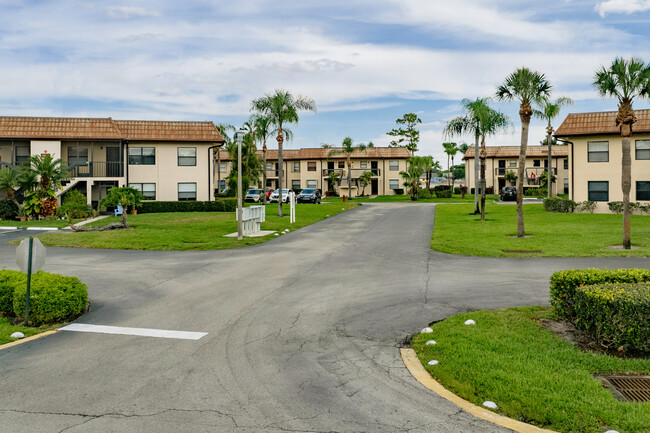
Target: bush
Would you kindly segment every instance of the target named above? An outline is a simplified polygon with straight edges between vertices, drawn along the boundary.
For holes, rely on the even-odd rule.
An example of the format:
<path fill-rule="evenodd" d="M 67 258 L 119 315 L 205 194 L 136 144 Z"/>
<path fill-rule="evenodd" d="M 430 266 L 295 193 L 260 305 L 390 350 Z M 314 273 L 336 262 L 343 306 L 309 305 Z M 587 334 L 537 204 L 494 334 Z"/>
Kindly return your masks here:
<path fill-rule="evenodd" d="M 613 202 L 608 202 L 608 207 L 610 211 L 617 214 L 621 214 L 623 211 L 623 202 L 621 201 L 615 201 Z"/>
<path fill-rule="evenodd" d="M 5 270 L 0 270 L 0 315 L 7 317 L 14 317 L 13 300 L 14 291 L 17 286 L 26 284 L 26 275 L 19 271 Z"/>
<path fill-rule="evenodd" d="M 578 287 L 583 286 L 607 283 L 631 283 L 650 282 L 650 270 L 642 269 L 620 269 L 616 270 L 594 269 L 585 269 L 583 270 L 567 270 L 556 272 L 550 277 L 550 303 L 555 309 L 559 316 L 573 322 L 576 316 L 575 305 L 575 292 Z"/>
<path fill-rule="evenodd" d="M 487 187 L 485 188 L 486 192 L 486 194 L 494 194 L 494 187 L 490 186 L 492 187 Z"/>
<path fill-rule="evenodd" d="M 586 331 L 596 339 L 602 347 L 617 348 L 626 351 L 633 351 L 650 352 L 650 283 L 623 284 L 619 283 L 607 283 L 603 284 L 577 287 L 575 296 L 576 326 Z"/>
<path fill-rule="evenodd" d="M 57 215 L 62 217 L 68 214 L 70 218 L 78 219 L 87 218 L 92 214 L 92 208 L 87 205 L 86 196 L 79 191 L 74 189 L 67 192 L 64 197 L 62 204 L 57 210 Z"/>
<path fill-rule="evenodd" d="M 551 197 L 543 200 L 544 207 L 547 212 L 564 213 L 573 213 L 576 204 L 573 200 L 556 197 Z"/>
<path fill-rule="evenodd" d="M 8 199 L 3 199 L 5 200 L 0 200 L 0 220 L 14 220 L 18 214 L 19 210 L 18 206 L 12 200 Z"/>
<path fill-rule="evenodd" d="M 432 197 L 431 193 L 428 189 L 424 188 L 419 188 L 418 191 L 418 199 L 429 199 Z"/>
<path fill-rule="evenodd" d="M 70 320 L 83 313 L 87 304 L 87 286 L 80 282 L 78 278 L 58 275 L 40 271 L 32 275 L 30 295 L 29 324 L 37 326 Z M 5 295 L 10 289 L 6 286 L 13 285 L 13 294 L 12 305 L 13 315 L 20 317 L 24 316 L 26 289 L 26 275 L 20 272 L 2 270 L 0 274 L 10 273 L 4 280 L 4 291 Z"/>
<path fill-rule="evenodd" d="M 452 196 L 452 186 L 450 185 L 436 185 L 434 189 L 435 194 L 437 198 L 451 198 Z"/>
<path fill-rule="evenodd" d="M 461 187 L 455 187 L 453 193 L 457 195 L 461 194 Z"/>
<path fill-rule="evenodd" d="M 587 201 L 580 202 L 576 203 L 575 207 L 575 211 L 583 213 L 593 213 L 595 209 L 596 205 L 596 202 L 587 200 Z"/>
<path fill-rule="evenodd" d="M 540 189 L 542 188 L 526 188 L 524 191 L 524 196 L 529 197 L 538 197 L 546 195 L 546 191 L 541 192 Z"/>
<path fill-rule="evenodd" d="M 393 190 L 396 196 L 397 195 L 403 195 L 404 193 L 404 189 L 402 188 L 395 188 L 397 189 L 393 189 Z"/>
<path fill-rule="evenodd" d="M 153 213 L 176 212 L 234 212 L 237 207 L 237 200 L 233 198 L 224 198 L 213 201 L 142 201 L 139 207 L 139 213 Z"/>

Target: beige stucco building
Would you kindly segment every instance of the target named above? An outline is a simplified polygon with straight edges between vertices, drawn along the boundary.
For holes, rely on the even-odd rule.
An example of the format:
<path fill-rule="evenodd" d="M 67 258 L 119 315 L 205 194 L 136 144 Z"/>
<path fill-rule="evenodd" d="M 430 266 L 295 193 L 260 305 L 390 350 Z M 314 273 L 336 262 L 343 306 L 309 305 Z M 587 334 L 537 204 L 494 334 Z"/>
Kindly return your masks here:
<path fill-rule="evenodd" d="M 342 154 L 327 156 L 332 149 L 321 148 L 283 149 L 283 188 L 301 189 L 306 188 L 320 188 L 324 193 L 328 191 L 329 183 L 328 177 L 330 172 L 338 172 L 340 181 L 335 183 L 334 188 L 338 194 L 355 197 L 362 193 L 373 195 L 394 195 L 396 189 L 404 189 L 403 180 L 399 173 L 406 170 L 406 161 L 411 155 L 407 149 L 399 147 L 375 148 L 368 148 L 364 151 L 355 151 L 351 157 L 351 170 L 352 186 L 348 189 L 346 156 Z M 267 188 L 278 189 L 278 150 L 268 150 L 266 154 L 267 166 Z M 225 179 L 230 172 L 231 166 L 230 158 L 227 152 L 221 151 L 219 157 L 221 161 L 221 165 L 215 175 L 216 183 L 221 179 L 221 189 L 225 188 Z M 363 191 L 358 182 L 358 177 L 366 171 L 373 172 L 372 180 Z M 263 152 L 257 151 L 261 158 Z"/>
<path fill-rule="evenodd" d="M 617 112 L 601 112 L 599 113 L 581 113 L 569 114 L 555 133 L 556 137 L 563 139 L 568 142 L 570 173 L 569 196 L 574 201 L 582 201 L 589 200 L 597 202 L 596 208 L 597 212 L 610 212 L 606 202 L 622 201 L 623 197 L 621 184 L 622 172 L 622 156 L 620 132 L 615 121 Z M 650 110 L 634 110 L 638 121 L 634 124 L 631 142 L 631 183 L 630 202 L 650 203 Z"/>
<path fill-rule="evenodd" d="M 27 117 L 0 117 L 0 167 L 21 165 L 32 155 L 51 154 L 55 158 L 60 158 L 68 166 L 69 176 L 64 185 L 56 194 L 60 196 L 72 188 L 78 189 L 86 195 L 89 204 L 94 204 L 103 198 L 111 187 L 128 185 L 140 190 L 147 199 L 162 201 L 191 200 L 212 200 L 214 187 L 212 157 L 214 149 L 223 144 L 223 139 L 213 122 L 124 121 L 107 118 L 49 118 Z"/>
<path fill-rule="evenodd" d="M 514 186 L 514 183 L 506 182 L 505 177 L 506 173 L 511 172 L 518 173 L 518 163 L 520 150 L 520 146 L 487 146 L 486 173 L 486 189 L 493 188 L 494 193 L 498 193 L 505 186 Z M 537 188 L 541 186 L 540 178 L 548 164 L 548 146 L 527 146 L 525 170 L 524 188 Z M 569 185 L 569 162 L 567 158 L 569 150 L 567 146 L 556 146 L 551 147 L 552 171 L 556 178 L 556 182 L 552 184 L 552 194 L 559 194 L 568 193 Z M 474 171 L 475 149 L 471 148 L 464 154 L 465 166 L 465 185 L 470 189 L 475 187 Z"/>

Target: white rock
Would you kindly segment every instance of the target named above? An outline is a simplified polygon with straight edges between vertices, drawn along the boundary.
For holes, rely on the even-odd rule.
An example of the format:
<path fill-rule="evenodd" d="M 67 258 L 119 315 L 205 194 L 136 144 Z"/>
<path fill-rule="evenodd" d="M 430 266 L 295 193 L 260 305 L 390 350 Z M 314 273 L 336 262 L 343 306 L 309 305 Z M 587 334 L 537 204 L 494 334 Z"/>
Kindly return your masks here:
<path fill-rule="evenodd" d="M 614 430 L 609 430 L 604 433 L 619 433 L 618 431 Z"/>
<path fill-rule="evenodd" d="M 421 329 L 421 333 L 433 333 L 433 329 L 429 327 L 428 327 Z"/>
<path fill-rule="evenodd" d="M 466 321 L 463 323 L 466 325 L 474 325 L 477 323 L 474 320 L 470 319 Z"/>
<path fill-rule="evenodd" d="M 497 404 L 491 401 L 485 401 L 484 403 L 483 401 L 483 406 L 484 406 L 491 409 L 497 409 Z"/>
<path fill-rule="evenodd" d="M 342 208 L 342 210 L 345 210 L 345 208 Z"/>
<path fill-rule="evenodd" d="M 23 338 L 25 337 L 23 333 L 19 332 L 15 332 L 9 337 L 17 339 Z"/>
<path fill-rule="evenodd" d="M 426 342 L 425 345 L 436 345 L 437 343 L 437 342 L 433 340 L 430 340 Z"/>
<path fill-rule="evenodd" d="M 277 233 L 275 233 L 274 236 L 279 236 L 279 234 Z"/>
<path fill-rule="evenodd" d="M 432 366 L 440 364 L 438 363 L 440 362 L 436 360 L 432 360 L 428 362 L 428 365 Z"/>

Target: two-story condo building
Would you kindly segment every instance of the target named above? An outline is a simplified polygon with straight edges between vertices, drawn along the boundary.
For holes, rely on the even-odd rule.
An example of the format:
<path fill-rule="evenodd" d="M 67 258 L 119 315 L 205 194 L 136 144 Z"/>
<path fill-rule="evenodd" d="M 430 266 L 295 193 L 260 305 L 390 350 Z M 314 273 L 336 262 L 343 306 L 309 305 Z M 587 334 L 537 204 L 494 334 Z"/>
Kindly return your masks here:
<path fill-rule="evenodd" d="M 589 200 L 597 202 L 596 212 L 609 212 L 607 202 L 622 201 L 622 156 L 620 131 L 615 122 L 617 112 L 578 113 L 569 114 L 554 135 L 568 141 L 570 172 L 569 198 L 577 202 Z M 634 110 L 637 120 L 633 127 L 633 134 L 631 140 L 631 183 L 630 201 L 646 204 L 650 201 L 650 110 Z"/>
<path fill-rule="evenodd" d="M 351 156 L 351 171 L 352 185 L 348 188 L 347 181 L 348 169 L 345 154 L 338 154 L 327 157 L 332 149 L 320 148 L 283 149 L 283 188 L 301 189 L 306 188 L 314 188 L 321 189 L 324 193 L 329 190 L 330 184 L 330 173 L 337 172 L 339 180 L 331 186 L 340 195 L 355 197 L 362 193 L 374 195 L 394 195 L 396 190 L 404 189 L 404 181 L 399 173 L 406 170 L 407 160 L 411 155 L 407 148 L 395 147 L 374 147 L 368 148 L 364 151 L 355 151 Z M 267 188 L 278 189 L 278 150 L 267 150 L 266 155 Z M 221 181 L 221 190 L 227 185 L 225 180 L 230 172 L 231 166 L 230 158 L 227 152 L 221 151 L 219 156 L 221 165 L 214 176 L 218 185 Z M 368 171 L 372 172 L 371 182 L 367 185 L 364 191 L 358 181 L 359 176 Z M 263 152 L 257 151 L 261 158 Z"/>
<path fill-rule="evenodd" d="M 116 120 L 109 118 L 53 118 L 31 117 L 0 117 L 0 167 L 21 165 L 32 155 L 51 154 L 55 158 L 60 158 L 68 167 L 69 177 L 63 189 L 57 192 L 59 196 L 72 188 L 80 189 L 86 195 L 89 204 L 97 202 L 106 195 L 108 189 L 114 186 L 131 186 L 139 190 L 147 199 L 163 201 L 190 200 L 212 200 L 214 187 L 212 159 L 214 148 L 223 145 L 224 139 L 212 122 L 185 122 Z"/>

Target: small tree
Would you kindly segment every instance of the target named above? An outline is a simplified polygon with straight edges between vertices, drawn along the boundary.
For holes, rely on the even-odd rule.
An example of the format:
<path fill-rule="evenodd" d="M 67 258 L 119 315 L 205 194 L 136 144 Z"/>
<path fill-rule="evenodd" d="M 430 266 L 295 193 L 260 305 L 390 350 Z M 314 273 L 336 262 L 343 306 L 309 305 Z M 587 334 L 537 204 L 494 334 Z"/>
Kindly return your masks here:
<path fill-rule="evenodd" d="M 400 174 L 404 180 L 404 186 L 410 188 L 410 193 L 412 202 L 418 200 L 418 191 L 420 180 L 420 178 L 424 171 L 424 164 L 423 157 L 411 157 L 407 159 L 408 165 L 406 171 L 400 171 Z"/>
<path fill-rule="evenodd" d="M 339 181 L 340 175 L 340 173 L 336 171 L 330 171 L 328 175 L 328 195 L 331 196 L 337 196 L 337 194 L 335 188 L 335 184 Z"/>
<path fill-rule="evenodd" d="M 136 209 L 141 204 L 142 196 L 139 191 L 131 187 L 113 187 L 108 192 L 107 196 L 102 199 L 99 203 L 100 207 L 116 207 L 120 204 L 123 208 L 121 223 L 125 229 L 128 227 L 127 222 L 127 208 Z"/>
<path fill-rule="evenodd" d="M 20 187 L 19 180 L 19 172 L 16 168 L 10 167 L 6 167 L 0 170 L 0 189 L 5 190 L 7 194 L 7 197 L 17 205 L 19 204 L 15 197 L 15 190 Z"/>
<path fill-rule="evenodd" d="M 515 184 L 517 179 L 517 174 L 513 171 L 511 170 L 504 174 L 504 180 L 510 182 L 511 184 Z"/>
<path fill-rule="evenodd" d="M 370 171 L 366 171 L 361 175 L 358 178 L 360 185 L 362 189 L 361 196 L 365 196 L 365 187 L 370 184 L 374 175 L 374 173 Z"/>
<path fill-rule="evenodd" d="M 413 155 L 418 149 L 420 134 L 416 127 L 417 124 L 422 123 L 421 119 L 414 113 L 408 113 L 401 118 L 396 120 L 396 123 L 400 125 L 406 125 L 406 128 L 401 127 L 393 129 L 386 134 L 394 137 L 398 137 L 390 142 L 390 146 L 397 147 L 406 147 Z"/>

